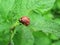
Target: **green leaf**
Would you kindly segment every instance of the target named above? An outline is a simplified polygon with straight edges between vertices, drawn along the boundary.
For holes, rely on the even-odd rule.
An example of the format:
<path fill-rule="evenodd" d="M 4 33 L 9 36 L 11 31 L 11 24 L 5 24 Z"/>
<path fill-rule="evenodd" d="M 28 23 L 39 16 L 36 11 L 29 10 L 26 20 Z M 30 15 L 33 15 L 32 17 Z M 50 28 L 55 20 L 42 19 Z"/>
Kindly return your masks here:
<path fill-rule="evenodd" d="M 40 3 L 40 7 L 39 7 L 33 11 L 37 11 L 35 12 L 40 13 L 41 12 L 43 14 L 49 11 L 49 9 L 50 11 L 53 6 L 55 2 L 55 0 L 51 1 L 53 0 L 40 0 L 41 2 Z"/>
<path fill-rule="evenodd" d="M 46 20 L 52 20 L 54 18 L 53 13 L 52 15 L 50 11 L 43 14 L 43 16 L 44 16 Z"/>
<path fill-rule="evenodd" d="M 49 34 L 49 38 L 52 40 L 58 40 L 60 38 L 56 36 L 56 35 L 52 33 L 53 34 Z"/>
<path fill-rule="evenodd" d="M 9 21 L 7 15 L 10 10 L 11 10 L 14 3 L 14 0 L 0 0 L 0 44 L 3 45 L 8 45 L 9 39 L 10 41 L 9 37 L 10 39 L 10 31 L 9 33 L 11 25 L 10 19 Z"/>
<path fill-rule="evenodd" d="M 11 10 L 14 3 L 14 0 L 1 0 L 0 3 L 0 13 L 1 15 L 5 15 Z"/>
<path fill-rule="evenodd" d="M 60 45 L 60 41 L 56 41 L 56 42 L 51 45 Z"/>
<path fill-rule="evenodd" d="M 37 32 L 33 32 L 35 39 L 34 45 L 51 45 L 51 40 L 46 36 L 48 35 L 46 35 L 42 32 L 35 31 Z"/>
<path fill-rule="evenodd" d="M 10 36 L 10 34 L 9 30 L 10 32 L 10 27 L 9 23 L 3 23 L 1 24 L 0 25 L 0 44 L 3 45 L 7 45 L 10 39 L 9 40 Z"/>
<path fill-rule="evenodd" d="M 28 27 L 32 30 L 37 31 L 43 30 L 41 31 L 48 33 L 52 33 L 60 37 L 60 25 L 52 20 L 50 20 L 46 19 L 43 15 L 42 17 L 42 14 L 38 14 L 38 13 L 33 12 L 29 14 L 31 15 L 29 16 L 31 21 L 30 23 L 30 27 Z"/>
<path fill-rule="evenodd" d="M 60 18 L 57 18 L 53 21 L 59 24 L 60 26 Z"/>
<path fill-rule="evenodd" d="M 15 16 L 20 17 L 24 15 L 26 16 L 26 15 L 29 15 L 30 12 L 31 12 L 31 10 L 35 10 L 38 11 L 39 14 L 39 11 L 44 12 L 50 10 L 52 8 L 53 4 L 54 4 L 55 0 L 52 1 L 52 0 L 15 0 L 14 6 L 13 6 L 13 10 L 12 10 L 15 13 Z M 38 10 L 40 10 L 38 11 Z"/>
<path fill-rule="evenodd" d="M 8 31 L 2 30 L 4 31 L 0 31 L 0 44 L 3 45 L 8 45 L 8 43 L 10 39 L 10 33 Z"/>
<path fill-rule="evenodd" d="M 34 39 L 32 34 L 31 31 L 26 27 L 25 26 L 19 27 L 17 28 L 17 31 L 13 39 L 14 42 L 14 45 L 33 45 Z M 22 28 L 22 27 L 24 27 Z"/>
<path fill-rule="evenodd" d="M 60 0 L 56 0 L 56 6 L 59 10 L 60 8 Z"/>

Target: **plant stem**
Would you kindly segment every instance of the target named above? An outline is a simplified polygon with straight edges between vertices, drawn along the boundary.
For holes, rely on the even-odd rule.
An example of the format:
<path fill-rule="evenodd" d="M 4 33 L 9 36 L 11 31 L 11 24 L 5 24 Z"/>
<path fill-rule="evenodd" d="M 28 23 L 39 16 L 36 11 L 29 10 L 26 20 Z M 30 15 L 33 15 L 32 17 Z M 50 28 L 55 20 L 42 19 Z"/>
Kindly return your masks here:
<path fill-rule="evenodd" d="M 11 28 L 11 32 L 10 30 L 11 34 L 11 40 L 12 40 L 16 32 L 16 30 L 14 30 L 17 25 L 18 27 L 19 23 L 18 21 L 14 24 L 13 25 Z"/>

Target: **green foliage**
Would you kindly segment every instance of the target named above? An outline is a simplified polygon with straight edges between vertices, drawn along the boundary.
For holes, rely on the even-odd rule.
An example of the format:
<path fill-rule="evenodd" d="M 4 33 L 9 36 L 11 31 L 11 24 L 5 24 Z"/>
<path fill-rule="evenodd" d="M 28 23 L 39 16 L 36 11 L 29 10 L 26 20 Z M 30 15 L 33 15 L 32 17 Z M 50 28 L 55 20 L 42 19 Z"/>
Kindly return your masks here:
<path fill-rule="evenodd" d="M 33 45 L 34 41 L 34 38 L 31 31 L 26 27 L 24 26 L 20 27 L 22 26 L 18 26 L 16 29 L 17 31 L 13 39 L 14 39 L 14 44 L 17 45 Z M 23 28 L 22 29 L 22 27 L 23 27 Z"/>
<path fill-rule="evenodd" d="M 48 37 L 47 35 L 42 32 L 40 32 L 36 31 L 38 32 L 33 32 L 33 34 L 35 38 L 33 39 L 35 39 L 34 44 L 35 45 L 51 45 L 51 41 Z"/>
<path fill-rule="evenodd" d="M 58 41 L 52 44 L 53 45 L 60 45 L 60 41 Z"/>
<path fill-rule="evenodd" d="M 60 43 L 60 0 L 0 0 L 0 45 L 9 45 L 10 42 L 10 45 L 59 45 Z M 25 26 L 22 24 L 20 22 L 20 25 L 18 21 L 22 16 L 26 16 L 30 18 L 30 25 L 29 26 Z M 14 29 L 11 29 L 12 28 Z"/>

